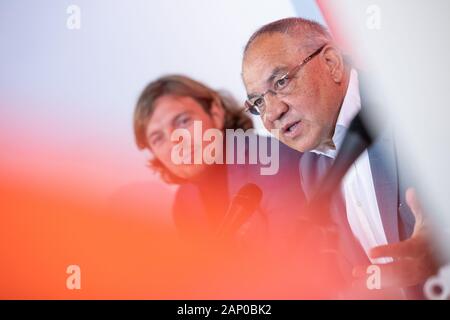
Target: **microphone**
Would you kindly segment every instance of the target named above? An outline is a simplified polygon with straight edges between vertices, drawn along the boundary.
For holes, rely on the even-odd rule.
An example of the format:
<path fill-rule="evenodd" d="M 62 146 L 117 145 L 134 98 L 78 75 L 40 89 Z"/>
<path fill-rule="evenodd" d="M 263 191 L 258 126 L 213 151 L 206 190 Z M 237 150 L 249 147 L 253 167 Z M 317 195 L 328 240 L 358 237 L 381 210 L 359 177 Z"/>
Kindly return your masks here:
<path fill-rule="evenodd" d="M 260 204 L 262 197 L 262 191 L 255 183 L 248 183 L 241 187 L 237 193 L 232 199 L 227 211 L 216 233 L 218 239 L 223 239 L 232 236 L 251 216 Z"/>

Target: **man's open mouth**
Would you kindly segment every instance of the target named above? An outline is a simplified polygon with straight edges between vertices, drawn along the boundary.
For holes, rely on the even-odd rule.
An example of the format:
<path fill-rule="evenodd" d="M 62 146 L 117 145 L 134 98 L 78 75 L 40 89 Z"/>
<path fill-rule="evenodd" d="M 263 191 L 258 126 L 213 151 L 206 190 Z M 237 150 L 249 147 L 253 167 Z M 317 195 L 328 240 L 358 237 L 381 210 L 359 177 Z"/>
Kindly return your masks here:
<path fill-rule="evenodd" d="M 290 137 L 294 136 L 297 130 L 300 126 L 300 121 L 301 123 L 300 119 L 299 121 L 292 122 L 284 126 L 282 130 L 283 135 L 290 136 Z"/>

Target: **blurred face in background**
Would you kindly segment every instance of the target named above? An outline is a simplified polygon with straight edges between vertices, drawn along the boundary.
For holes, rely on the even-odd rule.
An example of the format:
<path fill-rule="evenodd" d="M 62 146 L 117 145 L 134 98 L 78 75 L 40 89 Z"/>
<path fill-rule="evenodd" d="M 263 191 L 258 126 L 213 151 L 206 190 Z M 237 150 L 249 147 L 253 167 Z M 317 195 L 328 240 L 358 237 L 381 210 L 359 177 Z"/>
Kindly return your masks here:
<path fill-rule="evenodd" d="M 204 142 L 202 138 L 204 131 L 213 128 L 221 130 L 223 129 L 224 118 L 223 109 L 215 104 L 211 108 L 210 113 L 206 112 L 202 105 L 192 97 L 186 96 L 165 95 L 160 97 L 155 100 L 153 113 L 146 127 L 146 136 L 148 140 L 148 146 L 153 154 L 171 173 L 180 178 L 188 180 L 194 180 L 204 174 L 211 165 L 203 163 L 199 164 L 194 164 L 194 151 L 200 147 L 202 151 L 210 142 Z M 190 164 L 176 164 L 172 159 L 172 150 L 181 146 L 181 141 L 171 141 L 172 134 L 175 129 L 186 129 L 190 134 L 191 139 L 190 144 Z M 202 127 L 202 131 L 201 136 L 194 140 L 194 121 L 201 121 Z"/>
<path fill-rule="evenodd" d="M 283 94 L 277 94 L 267 93 L 264 98 L 264 107 L 261 116 L 264 125 L 268 130 L 279 129 L 279 139 L 290 147 L 303 152 L 315 149 L 322 145 L 326 145 L 331 139 L 341 104 L 345 95 L 346 86 L 344 65 L 341 54 L 331 45 L 325 45 L 322 50 L 301 67 L 290 77 L 286 78 L 285 76 L 319 48 L 309 49 L 299 49 L 302 42 L 301 38 L 279 33 L 269 33 L 260 36 L 251 44 L 246 53 L 243 62 L 243 78 L 250 101 L 268 90 L 283 92 Z"/>

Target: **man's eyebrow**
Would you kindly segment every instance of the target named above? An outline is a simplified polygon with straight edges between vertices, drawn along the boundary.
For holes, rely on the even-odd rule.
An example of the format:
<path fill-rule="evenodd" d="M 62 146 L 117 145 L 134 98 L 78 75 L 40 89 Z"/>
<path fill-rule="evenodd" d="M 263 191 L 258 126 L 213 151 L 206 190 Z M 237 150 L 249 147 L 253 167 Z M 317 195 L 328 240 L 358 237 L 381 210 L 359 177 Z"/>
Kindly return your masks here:
<path fill-rule="evenodd" d="M 280 75 L 284 75 L 288 70 L 288 68 L 284 66 L 278 66 L 273 69 L 269 77 L 267 78 L 266 83 L 269 87 L 271 85 L 275 78 L 279 77 Z M 252 93 L 247 96 L 249 100 L 260 95 L 260 93 Z"/>
<path fill-rule="evenodd" d="M 147 138 L 150 139 L 154 136 L 158 134 L 161 134 L 161 130 L 159 129 L 155 129 L 157 130 L 152 131 L 148 134 Z"/>
<path fill-rule="evenodd" d="M 174 124 L 178 119 L 184 115 L 193 113 L 190 111 L 183 111 L 175 116 L 171 121 L 172 124 Z M 153 136 L 161 133 L 161 129 L 157 129 L 150 132 L 147 137 L 150 139 Z"/>
<path fill-rule="evenodd" d="M 267 84 L 270 85 L 276 77 L 277 77 L 286 73 L 288 69 L 287 67 L 283 66 L 277 66 L 279 67 L 275 67 L 272 72 L 268 79 L 266 81 Z"/>
<path fill-rule="evenodd" d="M 180 120 L 178 119 L 185 115 L 188 115 L 192 113 L 192 111 L 188 110 L 189 111 L 184 111 L 178 114 L 172 119 L 171 123 L 174 124 L 176 123 L 176 121 Z"/>
<path fill-rule="evenodd" d="M 252 93 L 248 95 L 247 98 L 250 99 L 254 98 L 260 95 L 256 93 Z"/>

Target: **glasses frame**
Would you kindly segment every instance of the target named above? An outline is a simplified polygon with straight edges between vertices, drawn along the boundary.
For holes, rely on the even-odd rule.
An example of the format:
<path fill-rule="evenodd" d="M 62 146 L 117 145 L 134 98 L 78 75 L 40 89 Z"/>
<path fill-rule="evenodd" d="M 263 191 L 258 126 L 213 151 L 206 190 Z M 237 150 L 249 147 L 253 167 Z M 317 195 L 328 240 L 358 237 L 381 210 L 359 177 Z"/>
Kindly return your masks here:
<path fill-rule="evenodd" d="M 279 81 L 285 79 L 290 79 L 292 80 L 295 76 L 301 69 L 304 66 L 316 56 L 324 49 L 327 44 L 325 44 L 319 48 L 300 62 L 301 63 L 294 67 L 275 81 L 273 85 Z M 245 102 L 245 107 L 244 111 L 249 112 L 254 115 L 260 115 L 262 114 L 257 106 L 248 99 Z M 269 93 L 275 96 L 280 93 L 276 88 L 272 88 L 265 91 L 265 92 L 252 98 L 252 100 L 256 101 L 262 98 L 265 104 L 264 97 Z M 286 85 L 283 89 L 287 86 Z"/>

